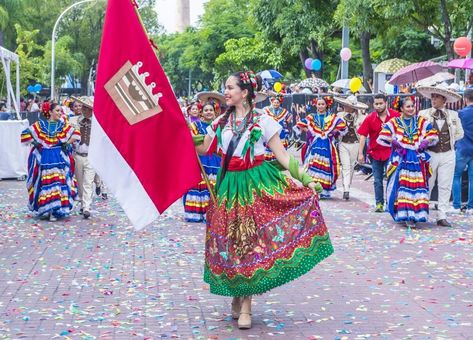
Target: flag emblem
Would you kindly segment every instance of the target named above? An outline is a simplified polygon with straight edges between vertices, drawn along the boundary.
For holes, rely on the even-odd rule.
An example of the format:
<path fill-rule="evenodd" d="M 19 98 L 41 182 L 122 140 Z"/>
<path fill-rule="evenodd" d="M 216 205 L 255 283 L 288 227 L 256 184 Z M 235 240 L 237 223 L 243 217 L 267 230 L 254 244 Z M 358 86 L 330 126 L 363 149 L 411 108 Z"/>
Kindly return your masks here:
<path fill-rule="evenodd" d="M 153 91 L 156 86 L 154 82 L 146 85 L 146 79 L 150 74 L 147 72 L 138 72 L 144 64 L 140 61 L 133 65 L 128 59 L 123 66 L 118 71 L 105 85 L 106 90 L 120 111 L 131 125 L 135 124 L 160 113 L 162 109 L 159 104 L 159 100 L 162 96 L 162 93 L 153 94 Z"/>

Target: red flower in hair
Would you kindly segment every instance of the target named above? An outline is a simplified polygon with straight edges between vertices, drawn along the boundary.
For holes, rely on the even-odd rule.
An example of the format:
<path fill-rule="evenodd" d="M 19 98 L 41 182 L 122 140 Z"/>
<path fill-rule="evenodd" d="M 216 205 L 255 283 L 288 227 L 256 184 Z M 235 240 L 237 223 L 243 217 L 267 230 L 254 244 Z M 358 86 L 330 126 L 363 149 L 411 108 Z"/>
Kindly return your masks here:
<path fill-rule="evenodd" d="M 334 101 L 332 97 L 328 96 L 324 96 L 323 98 L 326 103 L 327 107 L 328 108 L 329 108 L 333 105 Z"/>
<path fill-rule="evenodd" d="M 50 106 L 51 106 L 50 102 L 47 101 L 43 102 L 43 103 L 41 107 L 41 111 L 43 114 L 47 114 L 50 110 Z"/>

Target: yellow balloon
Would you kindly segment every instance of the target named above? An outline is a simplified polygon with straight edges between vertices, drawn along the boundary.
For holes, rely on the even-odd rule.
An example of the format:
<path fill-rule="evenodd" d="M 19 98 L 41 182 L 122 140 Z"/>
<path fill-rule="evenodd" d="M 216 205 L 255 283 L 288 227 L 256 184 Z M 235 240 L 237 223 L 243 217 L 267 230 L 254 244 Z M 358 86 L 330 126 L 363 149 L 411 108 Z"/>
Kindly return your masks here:
<path fill-rule="evenodd" d="M 279 93 L 282 89 L 282 84 L 280 82 L 276 82 L 274 85 L 274 90 Z"/>
<path fill-rule="evenodd" d="M 350 91 L 354 93 L 358 92 L 361 88 L 362 87 L 362 83 L 360 78 L 355 77 L 350 80 L 349 85 Z"/>

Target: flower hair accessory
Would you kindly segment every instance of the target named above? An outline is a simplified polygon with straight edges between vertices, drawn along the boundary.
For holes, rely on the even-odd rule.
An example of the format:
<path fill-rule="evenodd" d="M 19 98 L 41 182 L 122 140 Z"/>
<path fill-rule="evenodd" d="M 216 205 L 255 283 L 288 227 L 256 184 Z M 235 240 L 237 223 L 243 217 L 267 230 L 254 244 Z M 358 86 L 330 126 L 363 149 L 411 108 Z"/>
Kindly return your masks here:
<path fill-rule="evenodd" d="M 334 102 L 333 98 L 329 96 L 324 96 L 322 99 L 326 102 L 327 108 L 333 107 L 332 106 Z"/>
<path fill-rule="evenodd" d="M 209 99 L 205 102 L 201 103 L 202 109 L 207 105 L 211 105 L 216 113 L 220 113 L 221 109 L 220 103 L 217 100 L 213 99 Z"/>
<path fill-rule="evenodd" d="M 50 102 L 46 101 L 41 105 L 41 112 L 44 114 L 48 114 L 50 110 L 51 105 Z"/>
<path fill-rule="evenodd" d="M 240 82 L 246 85 L 250 84 L 254 91 L 253 96 L 253 100 L 256 96 L 257 83 L 256 74 L 252 71 L 248 71 L 240 73 Z"/>
<path fill-rule="evenodd" d="M 413 95 L 404 97 L 399 96 L 395 97 L 395 98 L 393 101 L 392 106 L 395 110 L 399 111 L 401 108 L 404 102 L 409 99 L 410 100 L 414 103 L 415 103 L 415 96 L 411 96 Z"/>

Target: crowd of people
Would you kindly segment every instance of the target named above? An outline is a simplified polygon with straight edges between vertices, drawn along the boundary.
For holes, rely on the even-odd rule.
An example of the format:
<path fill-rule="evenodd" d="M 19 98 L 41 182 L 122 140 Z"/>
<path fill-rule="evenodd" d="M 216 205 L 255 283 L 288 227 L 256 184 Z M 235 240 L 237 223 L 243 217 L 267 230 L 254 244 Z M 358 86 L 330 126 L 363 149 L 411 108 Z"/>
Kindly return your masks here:
<path fill-rule="evenodd" d="M 461 100 L 461 96 L 448 89 L 432 86 L 418 87 L 417 91 L 432 101 L 432 108 L 417 113 L 414 96 L 397 97 L 391 108 L 384 93 L 374 95 L 373 112 L 365 114 L 368 107 L 353 94 L 347 97 L 318 95 L 296 114 L 281 106 L 286 96 L 272 92 L 261 92 L 261 78 L 251 72 L 238 72 L 227 78 L 224 94 L 203 91 L 183 109 L 202 167 L 202 181 L 183 196 L 184 215 L 187 222 L 202 222 L 207 223 L 204 278 L 212 293 L 233 297 L 232 314 L 241 329 L 251 328 L 251 296 L 266 292 L 304 274 L 333 252 L 328 232 L 318 203 L 320 199 L 330 199 L 340 176 L 343 187 L 343 198 L 348 201 L 356 164 L 371 166 L 374 179 L 375 212 L 388 211 L 394 220 L 410 227 L 428 220 L 431 192 L 436 182 L 438 187 L 437 225 L 449 227 L 448 213 L 473 213 L 473 89 L 466 90 L 463 98 L 465 106 L 459 113 L 447 109 L 446 104 Z M 88 161 L 88 154 L 92 125 L 93 97 L 82 97 L 69 100 L 62 105 L 46 102 L 40 108 L 45 118 L 36 122 L 22 133 L 22 142 L 31 144 L 27 183 L 29 207 L 40 218 L 54 221 L 71 213 L 75 200 L 80 202 L 80 213 L 86 219 L 90 217 L 94 183 L 97 195 L 107 199 L 104 186 Z M 301 150 L 302 165 L 288 149 L 294 144 L 289 141 L 290 134 L 305 132 L 307 138 Z M 469 176 L 469 200 L 464 208 L 461 199 L 461 175 L 467 167 Z M 257 110 L 255 104 L 270 96 L 270 105 Z M 448 199 L 453 192 L 453 207 Z"/>
<path fill-rule="evenodd" d="M 294 113 L 281 106 L 286 96 L 273 92 L 257 93 L 260 101 L 270 95 L 270 105 L 259 111 L 273 118 L 281 127 L 279 136 L 286 150 L 290 143 L 291 130 L 306 132 L 306 140 L 301 151 L 301 157 L 308 174 L 322 186 L 321 199 L 328 199 L 336 188 L 337 180 L 340 176 L 343 188 L 343 199 L 350 200 L 350 189 L 356 165 L 367 165 L 371 167 L 374 180 L 375 212 L 389 212 L 395 221 L 404 223 L 410 227 L 428 220 L 430 200 L 434 186 L 438 188 L 437 210 L 435 218 L 438 226 L 452 226 L 448 219 L 448 214 L 473 213 L 472 176 L 473 167 L 470 156 L 473 145 L 469 131 L 464 135 L 463 125 L 468 125 L 471 106 L 471 88 L 465 91 L 463 100 L 465 108 L 458 113 L 445 107 L 461 100 L 461 95 L 441 85 L 419 87 L 415 90 L 431 102 L 431 108 L 417 112 L 416 98 L 412 96 L 398 96 L 390 108 L 387 97 L 383 94 L 373 95 L 373 112 L 366 114 L 367 105 L 359 101 L 356 95 L 346 97 L 321 95 L 313 99 L 302 109 Z M 189 221 L 205 221 L 206 208 L 211 199 L 204 181 L 200 185 L 200 190 L 191 190 L 188 195 L 193 198 L 185 208 Z M 199 122 L 205 102 L 198 99 L 183 109 L 190 123 Z M 468 169 L 470 188 L 469 201 L 463 206 L 461 200 L 461 176 Z M 206 97 L 214 95 L 214 101 L 218 102 L 218 111 L 213 111 L 215 118 L 225 105 L 223 96 L 217 93 L 206 93 Z M 268 147 L 265 154 L 265 160 L 279 166 L 274 155 Z M 209 176 L 211 185 L 215 184 L 216 169 L 214 162 Z M 205 130 L 195 127 L 191 130 L 196 135 L 205 135 Z M 207 124 L 212 120 L 208 114 L 204 120 Z M 208 161 L 202 158 L 205 168 Z M 291 128 L 293 118 L 297 123 Z M 453 195 L 453 207 L 449 202 Z M 386 188 L 383 182 L 387 179 Z"/>

